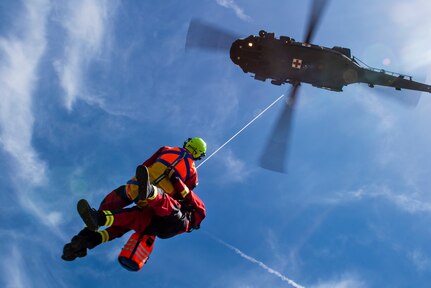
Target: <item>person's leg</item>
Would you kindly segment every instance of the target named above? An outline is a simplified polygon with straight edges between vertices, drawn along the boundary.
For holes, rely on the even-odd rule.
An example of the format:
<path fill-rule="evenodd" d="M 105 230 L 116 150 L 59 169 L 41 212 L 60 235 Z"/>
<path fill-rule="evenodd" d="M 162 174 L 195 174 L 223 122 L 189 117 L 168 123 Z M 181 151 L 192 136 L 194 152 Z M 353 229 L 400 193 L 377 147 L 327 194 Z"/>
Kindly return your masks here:
<path fill-rule="evenodd" d="M 121 227 L 113 227 L 102 231 L 93 231 L 87 228 L 82 229 L 78 234 L 72 237 L 71 241 L 64 245 L 62 259 L 68 261 L 72 261 L 78 257 L 83 257 L 87 255 L 87 249 L 91 249 L 100 244 L 114 239 L 120 237 L 131 229 Z M 99 210 L 117 210 L 129 205 L 133 202 L 125 195 L 125 185 L 123 185 L 110 192 L 103 200 L 100 205 Z"/>
<path fill-rule="evenodd" d="M 85 228 L 72 238 L 71 242 L 66 244 L 63 249 L 63 254 L 61 258 L 66 261 L 72 261 L 79 257 L 85 257 L 87 254 L 87 249 L 92 249 L 101 244 L 112 240 L 120 237 L 131 230 L 123 227 L 111 226 L 104 230 L 98 231 L 92 231 L 87 228 Z"/>
<path fill-rule="evenodd" d="M 111 192 L 103 199 L 100 205 L 98 210 L 117 210 L 125 207 L 133 203 L 133 201 L 128 198 L 126 194 L 126 186 L 122 185 Z"/>
<path fill-rule="evenodd" d="M 153 210 L 156 216 L 152 222 L 149 230 L 154 231 L 154 234 L 161 238 L 169 238 L 178 234 L 185 232 L 189 230 L 190 216 L 181 210 L 181 204 L 160 188 L 151 184 L 149 180 L 149 171 L 145 166 L 141 165 L 137 169 L 136 174 L 139 184 L 139 197 L 146 200 L 149 208 Z"/>
<path fill-rule="evenodd" d="M 90 230 L 95 231 L 101 226 L 111 226 L 120 227 L 138 232 L 143 232 L 148 226 L 155 212 L 147 207 L 143 208 L 135 207 L 116 210 L 107 210 L 99 211 L 92 208 L 85 199 L 81 199 L 77 205 L 77 210 L 84 222 Z"/>
<path fill-rule="evenodd" d="M 152 195 L 150 197 L 146 199 L 149 207 L 151 207 L 154 211 L 157 216 L 168 216 L 180 210 L 181 204 L 176 200 L 166 193 L 160 188 L 154 186 L 154 191 Z"/>
<path fill-rule="evenodd" d="M 139 184 L 139 196 L 140 200 L 146 200 L 148 204 L 154 211 L 157 216 L 168 216 L 180 209 L 181 205 L 179 202 L 166 193 L 160 188 L 152 184 L 150 180 L 148 168 L 143 165 L 139 165 L 136 170 L 136 177 Z"/>
<path fill-rule="evenodd" d="M 71 242 L 64 245 L 63 252 L 61 258 L 66 261 L 72 261 L 79 257 L 85 257 L 87 254 L 87 248 L 91 249 L 103 242 L 101 241 L 103 236 L 96 231 L 92 231 L 87 228 L 84 228 L 76 235 L 72 237 Z"/>
<path fill-rule="evenodd" d="M 151 224 L 148 230 L 161 238 L 169 238 L 181 233 L 185 232 L 189 230 L 190 217 L 189 213 L 185 212 L 181 210 L 181 204 L 177 200 L 173 199 L 170 195 L 165 193 L 162 189 L 155 187 L 155 192 L 153 197 L 147 199 L 148 206 L 154 211 L 155 215 Z"/>

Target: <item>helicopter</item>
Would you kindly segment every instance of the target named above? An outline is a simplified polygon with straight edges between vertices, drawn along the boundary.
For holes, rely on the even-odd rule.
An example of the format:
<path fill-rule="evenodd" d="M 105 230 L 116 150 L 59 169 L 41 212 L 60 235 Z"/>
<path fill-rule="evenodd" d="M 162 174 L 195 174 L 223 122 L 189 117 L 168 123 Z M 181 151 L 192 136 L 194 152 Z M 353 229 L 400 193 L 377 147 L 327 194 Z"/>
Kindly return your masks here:
<path fill-rule="evenodd" d="M 256 80 L 264 81 L 269 78 L 274 85 L 304 83 L 308 83 L 315 87 L 326 89 L 332 91 L 341 92 L 343 86 L 355 83 L 365 83 L 372 88 L 376 85 L 393 87 L 397 90 L 408 89 L 431 93 L 431 86 L 413 81 L 412 77 L 393 72 L 388 72 L 382 69 L 378 69 L 361 66 L 354 56 L 352 58 L 350 49 L 336 46 L 331 48 L 296 41 L 292 38 L 285 36 L 276 39 L 274 34 L 261 30 L 258 36 L 250 36 L 244 39 L 237 40 L 231 45 L 230 56 L 232 62 L 240 66 L 245 73 L 252 72 Z"/>
<path fill-rule="evenodd" d="M 275 37 L 275 34 L 261 29 L 257 35 L 251 35 L 245 38 L 240 38 L 228 31 L 197 19 L 193 19 L 190 23 L 186 41 L 186 49 L 193 48 L 220 51 L 228 50 L 232 62 L 240 67 L 244 73 L 252 73 L 255 80 L 264 81 L 269 80 L 273 85 L 292 84 L 287 102 L 273 130 L 260 160 L 260 166 L 273 171 L 284 172 L 284 164 L 287 152 L 287 145 L 293 110 L 297 101 L 298 89 L 301 83 L 308 83 L 315 87 L 337 92 L 342 92 L 344 86 L 356 83 L 366 83 L 372 89 L 375 85 L 391 87 L 398 91 L 405 89 L 431 93 L 431 86 L 426 84 L 414 81 L 411 76 L 370 67 L 357 58 L 352 56 L 351 49 L 337 46 L 330 48 L 317 45 L 311 43 L 317 27 L 329 0 L 313 0 L 307 30 L 303 41 L 299 42 L 288 36 Z"/>

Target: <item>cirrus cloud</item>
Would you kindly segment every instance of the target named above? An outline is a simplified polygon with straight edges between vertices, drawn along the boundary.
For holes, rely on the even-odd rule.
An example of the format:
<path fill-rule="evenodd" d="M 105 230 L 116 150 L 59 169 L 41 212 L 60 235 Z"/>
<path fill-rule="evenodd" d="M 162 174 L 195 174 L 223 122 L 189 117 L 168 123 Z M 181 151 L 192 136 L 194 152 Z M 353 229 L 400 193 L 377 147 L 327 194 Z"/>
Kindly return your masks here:
<path fill-rule="evenodd" d="M 0 38 L 0 51 L 2 64 L 0 70 L 0 87 L 2 98 L 0 105 L 0 143 L 5 151 L 14 159 L 12 164 L 21 175 L 26 175 L 26 180 L 34 184 L 39 184 L 44 181 L 46 166 L 40 159 L 32 144 L 32 138 L 34 119 L 32 108 L 32 94 L 37 86 L 39 62 L 45 51 L 46 46 L 45 23 L 50 8 L 47 0 L 25 2 L 24 11 L 18 19 L 23 19 L 16 23 L 17 29 L 11 32 L 10 36 Z M 18 31 L 26 31 L 19 34 Z"/>
<path fill-rule="evenodd" d="M 244 10 L 237 4 L 232 0 L 217 0 L 217 2 L 219 5 L 229 9 L 232 9 L 235 13 L 237 17 L 244 21 L 250 21 L 251 19 L 251 17 L 245 14 Z"/>

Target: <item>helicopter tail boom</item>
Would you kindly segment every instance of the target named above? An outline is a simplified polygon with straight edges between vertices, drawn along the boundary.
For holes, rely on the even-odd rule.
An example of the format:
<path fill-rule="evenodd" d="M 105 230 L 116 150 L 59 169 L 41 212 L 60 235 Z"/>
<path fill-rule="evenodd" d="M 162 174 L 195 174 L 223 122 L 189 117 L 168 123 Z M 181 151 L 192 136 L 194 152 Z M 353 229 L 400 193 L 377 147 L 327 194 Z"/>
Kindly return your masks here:
<path fill-rule="evenodd" d="M 413 81 L 411 77 L 399 74 L 391 73 L 387 72 L 384 70 L 373 70 L 365 68 L 362 68 L 359 79 L 359 82 L 365 83 L 372 87 L 375 85 L 385 86 L 389 87 L 393 87 L 397 90 L 406 89 L 419 91 L 431 93 L 431 85 L 424 84 L 419 82 Z"/>

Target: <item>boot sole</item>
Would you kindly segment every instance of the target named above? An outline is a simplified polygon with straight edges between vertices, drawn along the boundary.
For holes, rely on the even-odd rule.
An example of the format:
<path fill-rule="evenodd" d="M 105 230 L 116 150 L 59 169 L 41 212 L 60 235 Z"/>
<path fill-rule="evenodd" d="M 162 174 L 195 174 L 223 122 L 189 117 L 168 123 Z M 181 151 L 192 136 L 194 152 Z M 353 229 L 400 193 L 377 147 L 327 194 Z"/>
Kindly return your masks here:
<path fill-rule="evenodd" d="M 79 214 L 83 221 L 89 229 L 93 231 L 97 231 L 99 227 L 98 226 L 97 220 L 93 218 L 91 211 L 91 208 L 89 204 L 85 199 L 82 199 L 78 201 L 77 205 L 77 209 Z"/>
<path fill-rule="evenodd" d="M 142 164 L 142 168 L 138 170 L 138 173 L 137 178 L 139 185 L 147 185 L 148 181 L 148 176 L 149 178 L 148 172 L 148 168 L 143 165 Z"/>
<path fill-rule="evenodd" d="M 71 243 L 69 243 L 65 245 L 63 249 L 63 253 L 61 257 L 63 260 L 68 261 L 72 261 L 76 259 L 77 257 L 74 252 Z"/>
<path fill-rule="evenodd" d="M 140 174 L 136 176 L 142 181 L 138 181 L 140 188 L 140 192 L 142 188 L 142 190 L 146 193 L 144 195 L 140 195 L 140 199 L 143 200 L 148 198 L 148 193 L 149 193 L 148 189 L 149 179 L 149 173 L 148 168 L 142 165 L 143 168 L 139 170 Z"/>
<path fill-rule="evenodd" d="M 85 245 L 84 240 L 75 236 L 76 237 L 72 238 L 71 242 L 65 245 L 63 249 L 63 254 L 61 258 L 66 261 L 72 261 L 76 259 L 77 257 L 81 258 L 86 256 L 87 254 L 86 248 Z"/>

